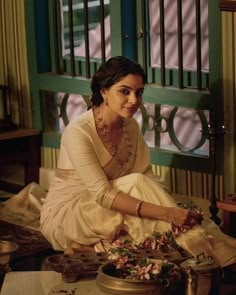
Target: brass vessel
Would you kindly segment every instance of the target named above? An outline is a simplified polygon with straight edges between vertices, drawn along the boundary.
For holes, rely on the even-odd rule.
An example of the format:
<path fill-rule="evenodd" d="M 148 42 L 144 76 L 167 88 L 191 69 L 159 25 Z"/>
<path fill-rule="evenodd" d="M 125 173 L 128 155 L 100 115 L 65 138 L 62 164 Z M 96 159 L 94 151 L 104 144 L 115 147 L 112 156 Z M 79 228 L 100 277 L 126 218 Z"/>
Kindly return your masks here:
<path fill-rule="evenodd" d="M 9 262 L 12 254 L 18 249 L 18 245 L 15 243 L 10 241 L 0 240 L 0 264 L 3 265 L 7 265 Z"/>
<path fill-rule="evenodd" d="M 160 280 L 138 280 L 124 279 L 117 277 L 113 275 L 114 266 L 112 261 L 101 266 L 98 270 L 98 274 L 96 280 L 98 286 L 100 290 L 106 294 L 127 295 L 131 294 L 136 295 L 152 295 L 174 294 L 185 294 L 186 287 L 186 283 L 184 279 L 180 282 L 176 282 L 172 284 L 167 280 L 160 282 Z"/>
<path fill-rule="evenodd" d="M 218 287 L 220 275 L 220 267 L 218 263 L 211 257 L 207 256 L 203 253 L 201 253 L 195 257 L 188 259 L 181 263 L 181 267 L 185 269 L 187 274 L 187 286 L 186 293 L 187 295 L 204 294 L 216 294 Z"/>
<path fill-rule="evenodd" d="M 12 254 L 18 249 L 18 245 L 16 243 L 8 241 L 2 240 L 0 240 L 0 281 L 3 275 L 4 275 L 11 270 L 9 265 L 11 258 Z"/>

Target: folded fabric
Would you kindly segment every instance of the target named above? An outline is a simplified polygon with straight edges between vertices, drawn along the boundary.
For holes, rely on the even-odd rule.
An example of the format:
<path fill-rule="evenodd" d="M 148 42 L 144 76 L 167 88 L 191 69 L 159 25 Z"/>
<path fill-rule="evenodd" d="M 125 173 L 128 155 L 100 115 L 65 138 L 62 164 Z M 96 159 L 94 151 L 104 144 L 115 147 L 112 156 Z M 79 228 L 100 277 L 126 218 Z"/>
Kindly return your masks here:
<path fill-rule="evenodd" d="M 39 225 L 40 213 L 41 207 L 45 199 L 47 192 L 38 184 L 34 182 L 29 184 L 17 194 L 12 197 L 8 200 L 0 204 L 0 219 L 4 221 L 29 227 L 36 229 L 39 229 Z"/>

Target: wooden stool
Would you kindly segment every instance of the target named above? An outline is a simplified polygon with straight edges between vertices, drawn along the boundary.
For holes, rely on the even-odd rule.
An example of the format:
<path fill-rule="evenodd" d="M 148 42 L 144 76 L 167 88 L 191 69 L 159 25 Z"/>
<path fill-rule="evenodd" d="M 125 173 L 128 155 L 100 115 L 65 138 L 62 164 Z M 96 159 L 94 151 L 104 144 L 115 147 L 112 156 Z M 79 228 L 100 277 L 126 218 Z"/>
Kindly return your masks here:
<path fill-rule="evenodd" d="M 223 210 L 223 228 L 225 233 L 227 234 L 235 237 L 236 235 L 236 227 L 232 225 L 235 224 L 236 224 L 236 194 L 231 194 L 227 196 L 225 200 L 217 202 L 217 207 Z"/>

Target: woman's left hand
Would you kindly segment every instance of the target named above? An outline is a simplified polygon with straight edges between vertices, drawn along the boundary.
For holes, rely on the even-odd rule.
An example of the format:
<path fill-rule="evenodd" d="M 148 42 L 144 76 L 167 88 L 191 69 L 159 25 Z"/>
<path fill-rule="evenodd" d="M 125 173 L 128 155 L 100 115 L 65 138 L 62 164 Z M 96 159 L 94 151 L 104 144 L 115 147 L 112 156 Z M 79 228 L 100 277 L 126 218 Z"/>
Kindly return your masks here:
<path fill-rule="evenodd" d="M 203 219 L 203 213 L 197 210 L 188 210 L 188 214 L 186 219 L 185 220 L 184 224 L 181 226 L 176 226 L 176 225 L 172 223 L 172 229 L 173 233 L 176 237 L 181 233 L 183 233 L 190 229 L 196 225 L 201 224 Z"/>
<path fill-rule="evenodd" d="M 188 229 L 193 227 L 194 225 L 201 224 L 203 219 L 203 216 L 201 212 L 197 210 L 189 210 L 188 213 L 187 217 L 183 225 L 183 227 Z"/>

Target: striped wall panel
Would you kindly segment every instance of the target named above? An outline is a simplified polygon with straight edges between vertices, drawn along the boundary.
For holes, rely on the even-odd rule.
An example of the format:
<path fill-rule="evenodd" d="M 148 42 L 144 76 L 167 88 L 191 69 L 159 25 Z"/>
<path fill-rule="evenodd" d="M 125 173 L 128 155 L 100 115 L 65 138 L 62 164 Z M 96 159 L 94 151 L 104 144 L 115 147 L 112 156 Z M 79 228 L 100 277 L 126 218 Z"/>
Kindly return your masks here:
<path fill-rule="evenodd" d="M 9 95 L 11 103 L 11 110 L 13 121 L 21 127 L 30 127 L 31 123 L 30 94 L 29 88 L 28 71 L 27 56 L 24 15 L 24 0 L 1 0 L 0 3 L 0 73 L 0 84 L 4 84 L 10 86 L 10 93 Z"/>
<path fill-rule="evenodd" d="M 236 12 L 222 12 L 222 51 L 223 73 L 223 85 L 224 117 L 225 125 L 228 131 L 228 132 L 224 138 L 224 178 L 225 176 L 224 189 L 225 195 L 236 192 L 236 124 L 236 117 L 235 119 L 236 111 Z"/>

